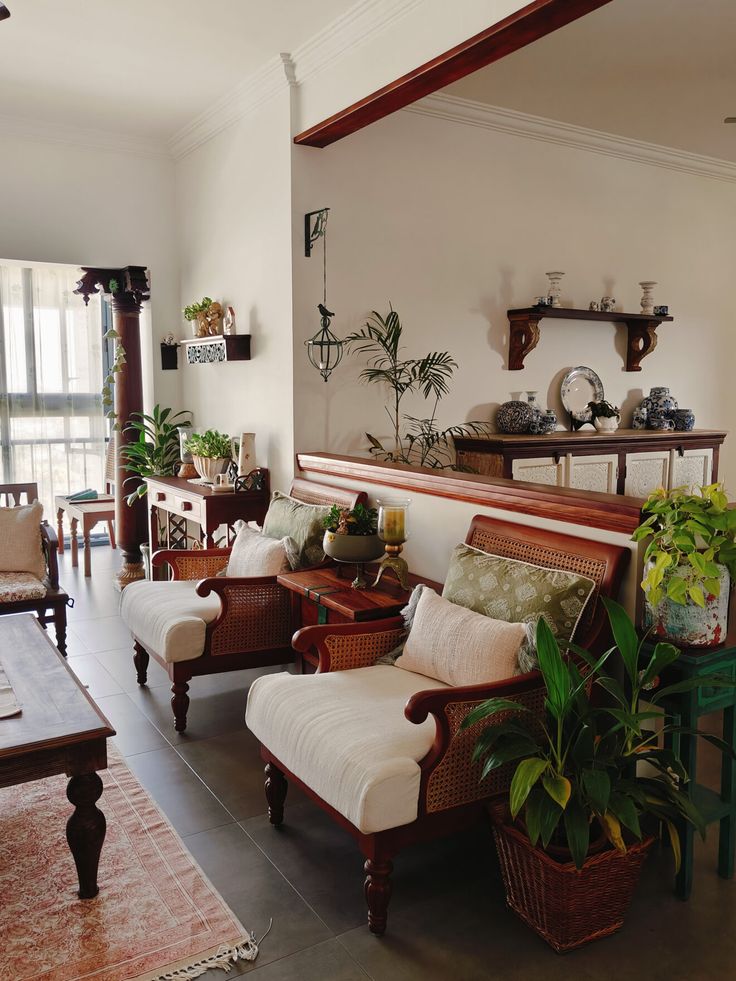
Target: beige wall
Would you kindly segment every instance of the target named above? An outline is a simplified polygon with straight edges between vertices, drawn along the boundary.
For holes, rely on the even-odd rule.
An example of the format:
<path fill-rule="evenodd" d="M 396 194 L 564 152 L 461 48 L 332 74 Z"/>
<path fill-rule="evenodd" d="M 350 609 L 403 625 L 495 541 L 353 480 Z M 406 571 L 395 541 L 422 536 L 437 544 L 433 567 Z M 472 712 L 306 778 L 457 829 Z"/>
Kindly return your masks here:
<path fill-rule="evenodd" d="M 162 336 L 175 327 L 179 319 L 178 271 L 174 225 L 173 162 L 165 157 L 32 140 L 3 135 L 0 171 L 0 257 L 7 259 L 94 266 L 145 265 L 150 269 L 152 296 L 142 347 L 146 405 L 152 405 L 153 395 L 164 404 L 179 405 L 179 372 L 161 372 L 159 345 Z"/>
<path fill-rule="evenodd" d="M 364 430 L 387 434 L 382 391 L 356 382 L 361 360 L 350 356 L 325 386 L 301 353 L 303 341 L 316 325 L 314 306 L 321 291 L 321 259 L 303 259 L 298 249 L 303 211 L 330 205 L 328 296 L 338 337 L 358 327 L 372 308 L 385 312 L 390 300 L 403 317 L 408 355 L 449 348 L 460 364 L 451 393 L 441 407 L 441 424 L 493 417 L 496 406 L 516 390 L 539 389 L 541 402 L 560 411 L 559 382 L 570 365 L 587 364 L 601 375 L 607 397 L 625 408 L 625 419 L 651 385 L 669 385 L 681 405 L 694 408 L 698 427 L 731 427 L 736 396 L 731 378 L 734 349 L 732 279 L 735 240 L 736 188 L 733 184 L 402 111 L 324 150 L 294 148 L 294 238 L 296 449 L 359 453 L 365 451 Z M 639 310 L 639 280 L 658 280 L 656 301 L 668 303 L 676 321 L 660 328 L 660 344 L 637 374 L 623 372 L 625 330 L 606 323 L 548 321 L 522 372 L 507 372 L 508 308 L 528 305 L 545 287 L 547 269 L 564 269 L 563 303 L 581 307 L 604 294 L 614 294 L 626 310 Z M 722 473 L 736 494 L 736 436 L 725 443 Z M 417 400 L 406 407 L 416 415 L 423 409 Z"/>

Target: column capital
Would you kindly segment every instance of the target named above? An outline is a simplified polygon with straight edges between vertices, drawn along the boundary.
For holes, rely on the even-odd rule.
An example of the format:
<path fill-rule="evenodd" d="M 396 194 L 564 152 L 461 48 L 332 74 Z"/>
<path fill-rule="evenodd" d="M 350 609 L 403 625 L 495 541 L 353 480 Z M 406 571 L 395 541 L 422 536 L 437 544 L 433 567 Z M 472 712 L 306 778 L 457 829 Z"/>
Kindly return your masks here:
<path fill-rule="evenodd" d="M 73 293 L 83 296 L 86 306 L 90 296 L 101 292 L 112 297 L 113 307 L 123 312 L 139 312 L 142 303 L 150 298 L 149 287 L 146 268 L 139 266 L 129 266 L 118 268 L 81 267 L 83 274 Z"/>

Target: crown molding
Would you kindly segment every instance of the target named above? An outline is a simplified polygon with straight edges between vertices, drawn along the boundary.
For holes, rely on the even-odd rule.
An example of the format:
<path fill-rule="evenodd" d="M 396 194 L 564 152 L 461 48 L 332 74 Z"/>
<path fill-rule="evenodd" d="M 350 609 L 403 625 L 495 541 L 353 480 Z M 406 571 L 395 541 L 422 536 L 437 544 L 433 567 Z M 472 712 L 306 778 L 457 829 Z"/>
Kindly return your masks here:
<path fill-rule="evenodd" d="M 650 165 L 678 172 L 729 182 L 736 182 L 736 163 L 595 130 L 521 112 L 444 94 L 433 94 L 407 107 L 402 111 L 436 118 L 558 145 L 573 147 L 604 155 Z"/>
<path fill-rule="evenodd" d="M 137 136 L 102 130 L 78 128 L 64 124 L 5 115 L 0 115 L 0 130 L 5 138 L 15 138 L 32 141 L 87 148 L 120 153 L 120 152 L 152 157 L 169 158 L 170 154 L 166 142 Z"/>
<path fill-rule="evenodd" d="M 320 72 L 395 23 L 421 4 L 425 0 L 360 0 L 291 53 L 299 85 Z"/>

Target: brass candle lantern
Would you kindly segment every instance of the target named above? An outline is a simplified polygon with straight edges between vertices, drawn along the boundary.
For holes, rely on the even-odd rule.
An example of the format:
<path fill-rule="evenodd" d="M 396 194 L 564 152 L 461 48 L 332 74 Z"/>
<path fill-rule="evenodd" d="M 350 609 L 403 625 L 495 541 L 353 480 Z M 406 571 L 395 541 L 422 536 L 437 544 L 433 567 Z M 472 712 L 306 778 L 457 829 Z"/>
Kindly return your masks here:
<path fill-rule="evenodd" d="M 403 589 L 408 590 L 409 586 L 408 573 L 408 564 L 401 556 L 403 544 L 408 539 L 408 510 L 410 503 L 410 499 L 401 499 L 387 498 L 377 500 L 379 512 L 378 517 L 378 536 L 385 544 L 385 554 L 380 564 L 377 576 L 373 584 L 377 585 L 385 571 L 389 570 L 393 572 Z"/>

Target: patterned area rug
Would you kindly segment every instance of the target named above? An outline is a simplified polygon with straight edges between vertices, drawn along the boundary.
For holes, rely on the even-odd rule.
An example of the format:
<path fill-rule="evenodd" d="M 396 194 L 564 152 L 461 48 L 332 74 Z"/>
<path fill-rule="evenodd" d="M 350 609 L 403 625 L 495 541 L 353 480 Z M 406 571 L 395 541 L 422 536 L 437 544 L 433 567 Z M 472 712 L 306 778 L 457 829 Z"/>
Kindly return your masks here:
<path fill-rule="evenodd" d="M 5 981 L 153 981 L 160 978 L 186 979 L 199 977 L 209 967 L 229 968 L 234 953 L 252 960 L 252 951 L 242 947 L 248 935 L 182 844 L 180 838 L 122 760 L 111 753 L 109 769 L 100 773 L 105 788 L 99 805 L 107 818 L 107 835 L 102 851 L 98 880 L 101 892 L 93 901 L 78 900 L 76 870 L 65 839 L 65 824 L 72 809 L 66 798 L 66 777 L 54 777 L 0 790 L 0 980 Z"/>

